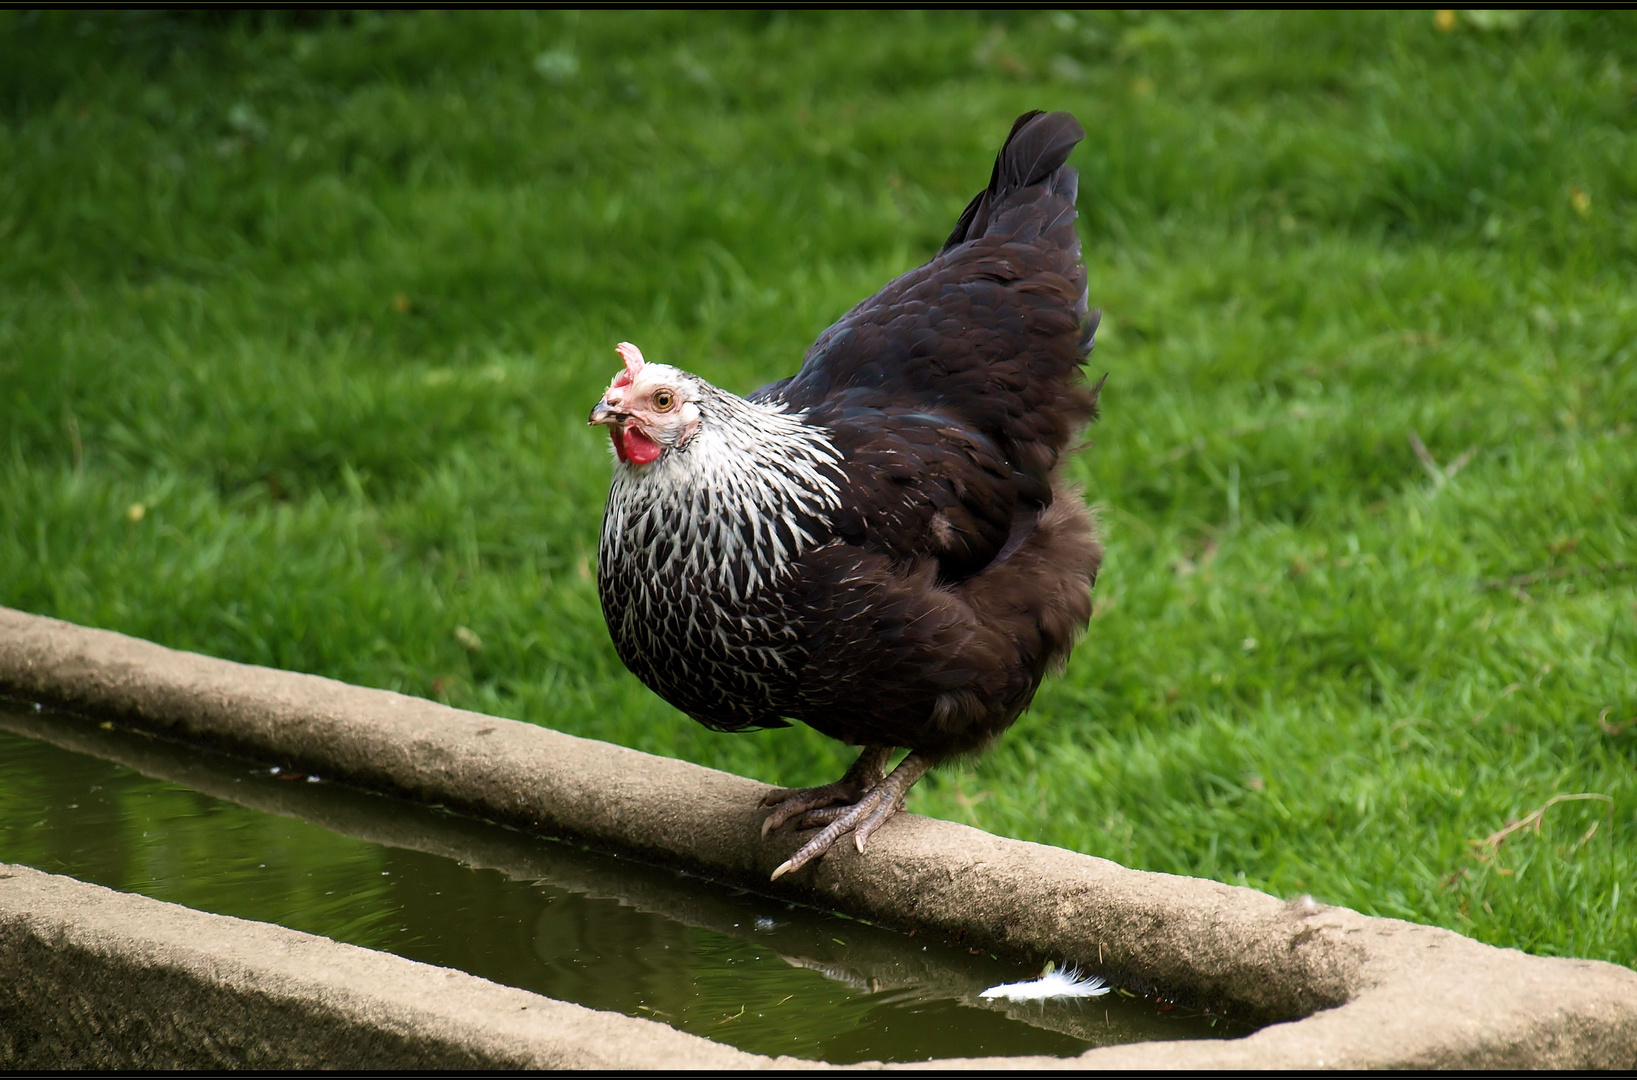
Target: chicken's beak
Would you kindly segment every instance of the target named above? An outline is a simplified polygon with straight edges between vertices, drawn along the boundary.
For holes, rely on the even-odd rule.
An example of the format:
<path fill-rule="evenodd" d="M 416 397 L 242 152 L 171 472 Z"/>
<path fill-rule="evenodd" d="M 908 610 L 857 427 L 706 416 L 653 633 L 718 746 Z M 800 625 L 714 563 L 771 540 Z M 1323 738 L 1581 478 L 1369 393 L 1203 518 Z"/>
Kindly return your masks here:
<path fill-rule="evenodd" d="M 606 401 L 601 401 L 591 410 L 588 420 L 588 424 L 594 426 L 609 426 L 619 424 L 628 418 L 628 414 L 616 409 Z"/>

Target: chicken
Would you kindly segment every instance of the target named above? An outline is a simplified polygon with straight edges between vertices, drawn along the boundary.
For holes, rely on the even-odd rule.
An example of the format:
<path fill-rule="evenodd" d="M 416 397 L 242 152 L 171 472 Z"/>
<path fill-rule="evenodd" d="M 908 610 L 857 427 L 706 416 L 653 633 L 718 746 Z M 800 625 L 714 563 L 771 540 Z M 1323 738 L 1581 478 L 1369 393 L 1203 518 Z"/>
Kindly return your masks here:
<path fill-rule="evenodd" d="M 1017 120 L 999 155 L 988 186 L 970 202 L 938 255 L 855 307 L 819 337 L 796 374 L 741 398 L 621 343 L 623 366 L 588 420 L 609 427 L 616 463 L 600 541 L 597 582 L 603 611 L 620 659 L 654 692 L 710 729 L 729 731 L 785 726 L 794 719 L 863 750 L 841 780 L 823 787 L 772 791 L 763 828 L 819 829 L 772 877 L 801 868 L 850 832 L 860 853 L 928 768 L 984 749 L 1028 707 L 1047 669 L 1060 668 L 1086 625 L 1102 549 L 1080 491 L 1059 473 L 1070 439 L 1096 416 L 1101 383 L 1088 387 L 1081 370 L 1099 318 L 1087 308 L 1086 278 L 1074 222 L 1078 175 L 1064 163 L 1085 132 L 1070 114 L 1030 112 Z M 889 772 L 895 747 L 909 753 Z"/>

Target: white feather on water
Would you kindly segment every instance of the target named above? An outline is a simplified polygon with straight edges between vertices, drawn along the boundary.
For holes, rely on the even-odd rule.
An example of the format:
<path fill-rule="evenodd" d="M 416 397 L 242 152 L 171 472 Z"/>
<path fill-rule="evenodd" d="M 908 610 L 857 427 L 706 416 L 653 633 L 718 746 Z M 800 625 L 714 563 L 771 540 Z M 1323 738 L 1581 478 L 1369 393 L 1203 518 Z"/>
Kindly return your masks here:
<path fill-rule="evenodd" d="M 987 999 L 1003 998 L 1014 1001 L 1039 1001 L 1059 999 L 1097 997 L 1108 993 L 1111 989 L 1100 976 L 1082 976 L 1078 969 L 1067 968 L 1060 971 L 1050 965 L 1039 978 L 1030 981 L 997 985 L 981 992 L 980 997 Z"/>

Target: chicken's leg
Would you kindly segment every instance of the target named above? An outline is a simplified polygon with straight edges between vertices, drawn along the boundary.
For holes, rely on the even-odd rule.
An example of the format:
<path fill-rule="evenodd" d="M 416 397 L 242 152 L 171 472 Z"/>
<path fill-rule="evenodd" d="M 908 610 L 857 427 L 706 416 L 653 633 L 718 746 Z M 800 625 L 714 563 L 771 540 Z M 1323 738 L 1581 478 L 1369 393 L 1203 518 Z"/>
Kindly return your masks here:
<path fill-rule="evenodd" d="M 852 831 L 857 849 L 862 854 L 870 836 L 899 809 L 908 790 L 934 764 L 931 759 L 912 752 L 886 777 L 873 785 L 858 798 L 856 802 L 837 817 L 773 872 L 771 880 L 776 880 L 784 874 L 800 868 L 827 851 L 838 838 Z M 817 816 L 830 817 L 829 811 L 815 810 L 809 817 Z"/>
<path fill-rule="evenodd" d="M 818 787 L 802 789 L 776 789 L 762 799 L 760 806 L 774 808 L 763 822 L 762 833 L 764 837 L 790 820 L 809 811 L 838 804 L 854 804 L 868 791 L 880 783 L 886 774 L 886 765 L 891 756 L 892 746 L 865 746 L 858 758 L 839 781 Z"/>

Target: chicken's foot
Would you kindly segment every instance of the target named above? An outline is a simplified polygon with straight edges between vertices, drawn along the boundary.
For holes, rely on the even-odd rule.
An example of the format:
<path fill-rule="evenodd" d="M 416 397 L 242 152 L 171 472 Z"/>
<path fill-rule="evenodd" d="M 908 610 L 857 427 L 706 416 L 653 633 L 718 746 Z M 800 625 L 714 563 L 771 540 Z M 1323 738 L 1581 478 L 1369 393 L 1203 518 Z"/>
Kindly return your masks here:
<path fill-rule="evenodd" d="M 858 758 L 839 781 L 823 786 L 803 789 L 777 789 L 767 794 L 761 801 L 760 806 L 774 808 L 763 822 L 762 833 L 764 837 L 793 818 L 819 808 L 829 807 L 838 803 L 849 805 L 856 803 L 862 795 L 880 783 L 886 774 L 886 765 L 893 751 L 891 746 L 866 746 Z"/>
<path fill-rule="evenodd" d="M 839 815 L 773 872 L 771 880 L 775 880 L 787 873 L 798 869 L 823 854 L 843 835 L 852 831 L 857 849 L 862 854 L 871 835 L 901 807 L 908 790 L 934 764 L 930 758 L 911 752 L 890 774 L 863 793 L 854 804 Z M 807 818 L 817 816 L 830 817 L 829 811 L 814 810 Z"/>

